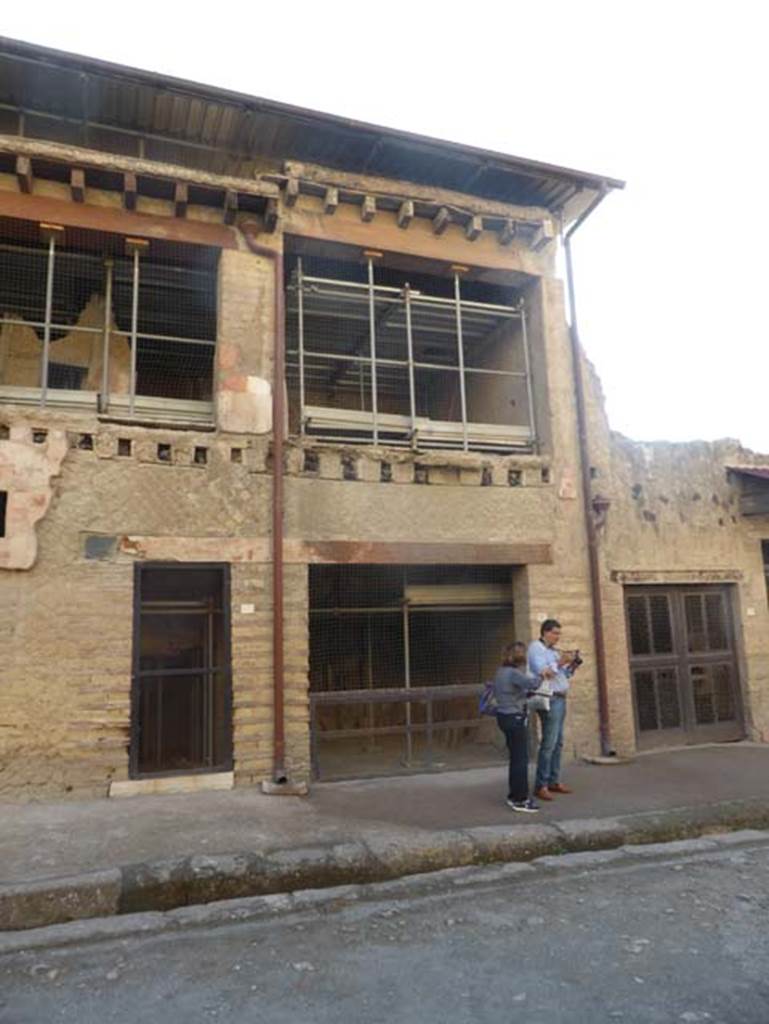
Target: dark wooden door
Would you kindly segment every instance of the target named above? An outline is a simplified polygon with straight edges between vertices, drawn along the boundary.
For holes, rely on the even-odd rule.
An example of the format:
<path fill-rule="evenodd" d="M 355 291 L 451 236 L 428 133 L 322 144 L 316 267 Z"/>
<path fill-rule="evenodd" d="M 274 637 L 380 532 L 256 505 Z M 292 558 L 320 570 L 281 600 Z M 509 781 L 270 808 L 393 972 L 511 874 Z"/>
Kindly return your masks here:
<path fill-rule="evenodd" d="M 628 587 L 625 597 L 631 677 L 639 748 L 735 740 L 744 735 L 729 591 L 724 587 Z"/>

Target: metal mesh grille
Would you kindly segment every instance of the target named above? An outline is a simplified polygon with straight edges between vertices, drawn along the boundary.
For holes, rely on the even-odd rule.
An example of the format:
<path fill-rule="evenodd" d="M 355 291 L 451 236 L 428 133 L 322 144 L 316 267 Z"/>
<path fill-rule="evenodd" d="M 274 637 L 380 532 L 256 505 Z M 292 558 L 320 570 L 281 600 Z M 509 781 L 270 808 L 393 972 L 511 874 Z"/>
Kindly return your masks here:
<path fill-rule="evenodd" d="M 211 402 L 216 328 L 216 253 L 207 249 L 153 241 L 135 258 L 122 237 L 75 229 L 54 232 L 52 243 L 33 223 L 1 218 L 0 231 L 0 386 L 13 388 L 12 400 L 36 402 L 57 399 L 56 391 L 81 393 L 81 402 L 97 395 L 103 411 L 112 403 L 133 413 L 136 397 Z"/>
<path fill-rule="evenodd" d="M 730 664 L 716 664 L 714 665 L 695 665 L 690 668 L 696 721 L 699 726 L 734 720 L 737 715 L 733 696 L 732 673 Z"/>
<path fill-rule="evenodd" d="M 685 600 L 688 651 L 692 652 L 725 650 L 728 646 L 724 600 L 722 594 L 686 594 Z"/>
<path fill-rule="evenodd" d="M 396 567 L 362 566 L 313 566 L 310 573 L 310 693 L 340 697 L 318 703 L 313 716 L 314 735 L 324 773 L 330 764 L 341 762 L 334 774 L 350 772 L 352 760 L 360 767 L 361 756 L 389 770 L 433 755 L 454 760 L 475 756 L 484 726 L 477 714 L 477 688 L 496 671 L 502 647 L 512 639 L 511 569 L 504 567 L 448 566 Z M 429 713 L 425 700 L 392 699 L 394 694 L 424 693 L 424 688 L 431 689 Z M 488 744 L 488 728 L 480 746 L 497 758 L 500 750 Z M 464 686 L 464 692 L 441 698 L 440 689 Z M 435 734 L 428 737 L 428 724 Z"/>
<path fill-rule="evenodd" d="M 670 604 L 667 595 L 640 595 L 627 598 L 627 609 L 631 648 L 633 656 L 671 653 L 673 649 L 673 639 Z"/>
<path fill-rule="evenodd" d="M 462 280 L 457 301 L 455 280 L 399 271 L 393 268 L 304 256 L 287 258 L 287 376 L 292 431 L 330 439 L 420 446 L 507 449 L 532 443 L 532 409 L 524 312 L 521 302 L 508 290 Z"/>
<path fill-rule="evenodd" d="M 639 731 L 648 731 L 681 727 L 680 699 L 677 674 L 674 669 L 666 669 L 654 670 L 650 669 L 633 672 L 633 677 Z"/>

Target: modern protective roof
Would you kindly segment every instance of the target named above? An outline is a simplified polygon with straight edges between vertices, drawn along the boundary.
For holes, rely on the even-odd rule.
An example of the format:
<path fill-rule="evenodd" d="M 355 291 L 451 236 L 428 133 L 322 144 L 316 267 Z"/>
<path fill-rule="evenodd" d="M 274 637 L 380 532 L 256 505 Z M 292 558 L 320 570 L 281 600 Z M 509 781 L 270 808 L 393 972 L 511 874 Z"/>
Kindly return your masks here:
<path fill-rule="evenodd" d="M 367 123 L 33 45 L 0 37 L 0 132 L 57 141 L 205 169 L 212 172 L 247 176 L 263 168 L 266 161 L 294 160 L 455 190 L 490 200 L 543 207 L 562 212 L 566 223 L 574 221 L 610 189 L 623 188 L 623 181 Z"/>

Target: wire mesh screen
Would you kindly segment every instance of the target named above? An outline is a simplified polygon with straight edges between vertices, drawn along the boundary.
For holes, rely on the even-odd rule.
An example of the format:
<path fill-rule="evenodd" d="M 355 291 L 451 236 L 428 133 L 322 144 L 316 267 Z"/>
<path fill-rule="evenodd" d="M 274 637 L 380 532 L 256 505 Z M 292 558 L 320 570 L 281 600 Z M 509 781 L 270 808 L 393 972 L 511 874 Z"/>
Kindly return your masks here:
<path fill-rule="evenodd" d="M 46 399 L 57 400 L 57 392 L 79 392 L 83 401 L 90 395 L 105 411 L 111 402 L 133 413 L 137 396 L 211 403 L 216 331 L 216 252 L 202 248 L 152 241 L 134 255 L 123 237 L 76 229 L 43 231 L 38 224 L 1 218 L 0 231 L 0 386 L 16 389 L 11 398 L 43 403 Z"/>
<path fill-rule="evenodd" d="M 313 734 L 323 775 L 358 774 L 362 771 L 395 770 L 434 759 L 455 764 L 475 763 L 500 754 L 492 722 L 478 717 L 478 688 L 497 668 L 502 647 L 512 639 L 511 571 L 509 567 L 449 566 L 394 567 L 376 566 L 314 566 L 310 574 L 310 687 L 314 700 Z"/>
<path fill-rule="evenodd" d="M 477 282 L 406 272 L 378 264 L 324 259 L 317 256 L 289 256 L 286 269 L 287 378 L 292 431 L 331 440 L 504 451 L 531 444 L 534 435 L 524 304 L 511 291 Z"/>

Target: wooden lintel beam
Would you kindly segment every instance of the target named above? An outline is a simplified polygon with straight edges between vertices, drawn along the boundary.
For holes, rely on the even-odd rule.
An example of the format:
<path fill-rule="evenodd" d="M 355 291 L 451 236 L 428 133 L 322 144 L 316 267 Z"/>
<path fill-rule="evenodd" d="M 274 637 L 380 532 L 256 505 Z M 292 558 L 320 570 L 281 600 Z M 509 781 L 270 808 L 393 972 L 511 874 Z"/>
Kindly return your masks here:
<path fill-rule="evenodd" d="M 32 191 L 33 176 L 30 157 L 24 156 L 18 156 L 16 160 L 16 173 L 18 185 L 21 192 L 29 195 Z"/>
<path fill-rule="evenodd" d="M 137 179 L 134 173 L 128 172 L 123 175 L 123 204 L 126 210 L 133 211 L 136 209 L 137 195 Z"/>
<path fill-rule="evenodd" d="M 292 176 L 287 179 L 284 192 L 284 199 L 286 206 L 290 207 L 294 206 L 300 193 L 300 186 L 298 178 Z"/>
<path fill-rule="evenodd" d="M 72 168 L 70 175 L 70 188 L 72 201 L 78 203 L 83 203 L 85 200 L 85 175 L 82 169 Z"/>
<path fill-rule="evenodd" d="M 468 221 L 465 227 L 465 235 L 469 241 L 474 241 L 479 237 L 483 230 L 483 220 L 481 216 L 477 215 L 473 215 Z"/>
<path fill-rule="evenodd" d="M 70 199 L 56 199 L 38 195 L 25 195 L 15 192 L 0 190 L 0 216 L 59 225 L 75 228 L 129 236 L 141 236 L 186 244 L 197 244 L 226 249 L 237 249 L 236 233 L 220 224 L 192 220 L 188 217 L 182 220 L 169 216 L 150 215 L 138 212 L 127 212 L 116 207 L 72 203 Z"/>
<path fill-rule="evenodd" d="M 264 230 L 268 233 L 274 233 L 277 227 L 279 218 L 278 201 L 274 198 L 269 198 L 266 203 L 264 217 Z"/>
<path fill-rule="evenodd" d="M 374 219 L 376 212 L 376 198 L 372 195 L 365 195 L 363 198 L 363 202 L 361 208 L 361 220 L 368 223 Z"/>
<path fill-rule="evenodd" d="M 449 210 L 444 206 L 439 208 L 432 221 L 433 233 L 438 236 L 442 235 L 450 223 L 451 221 L 451 215 Z"/>
<path fill-rule="evenodd" d="M 328 215 L 333 215 L 338 207 L 339 199 L 338 189 L 335 187 L 328 187 L 325 192 L 323 202 L 324 213 Z"/>
<path fill-rule="evenodd" d="M 509 218 L 505 220 L 505 221 L 499 233 L 499 241 L 502 246 L 507 246 L 511 244 L 516 234 L 516 223 L 513 219 Z"/>
<path fill-rule="evenodd" d="M 174 193 L 174 208 L 175 216 L 179 218 L 186 218 L 188 202 L 188 185 L 184 182 L 176 182 Z"/>
<path fill-rule="evenodd" d="M 408 227 L 414 216 L 414 204 L 412 200 L 404 200 L 397 211 L 396 220 L 399 227 L 404 229 Z"/>
<path fill-rule="evenodd" d="M 224 223 L 231 226 L 235 221 L 238 210 L 238 194 L 231 190 L 225 192 L 223 216 Z"/>

